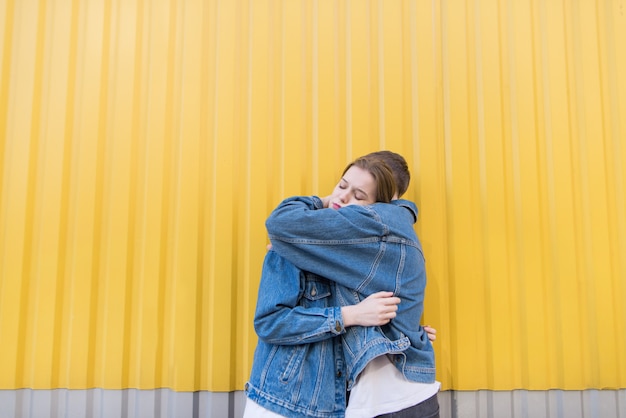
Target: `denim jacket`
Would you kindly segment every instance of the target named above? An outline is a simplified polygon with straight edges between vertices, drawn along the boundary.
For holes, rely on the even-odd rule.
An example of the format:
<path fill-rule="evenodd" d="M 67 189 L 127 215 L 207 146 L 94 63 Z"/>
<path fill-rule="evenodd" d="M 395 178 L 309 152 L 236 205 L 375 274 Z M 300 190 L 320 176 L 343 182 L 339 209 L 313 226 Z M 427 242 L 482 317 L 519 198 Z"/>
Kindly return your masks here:
<path fill-rule="evenodd" d="M 273 251 L 268 251 L 264 261 L 254 321 L 255 330 L 259 338 L 255 352 L 250 379 L 245 385 L 246 396 L 265 408 L 287 417 L 341 418 L 345 416 L 346 398 L 345 362 L 340 339 L 335 337 L 345 332 L 338 302 L 333 298 L 336 293 L 335 283 L 300 269 Z"/>
<path fill-rule="evenodd" d="M 424 383 L 435 382 L 434 352 L 425 332 L 419 323 L 423 312 L 423 304 L 426 281 L 424 259 L 420 243 L 413 228 L 417 218 L 417 208 L 413 202 L 398 199 L 390 204 L 379 203 L 367 206 L 352 205 L 338 210 L 324 209 L 321 199 L 313 197 L 294 197 L 284 200 L 270 215 L 265 223 L 274 251 L 298 267 L 335 282 L 336 299 L 341 306 L 358 303 L 364 298 L 378 291 L 392 291 L 401 299 L 396 316 L 389 324 L 381 327 L 350 327 L 342 338 L 348 387 L 352 387 L 358 375 L 369 361 L 382 354 L 389 354 L 396 367 L 409 380 Z"/>
<path fill-rule="evenodd" d="M 322 233 L 323 239 L 311 238 L 311 231 L 293 232 L 294 240 L 283 234 L 276 234 L 274 221 L 286 222 L 287 229 L 299 228 L 300 223 L 282 218 L 290 211 L 321 209 L 322 205 L 318 197 L 287 198 L 266 221 L 274 249 L 265 255 L 254 323 L 259 340 L 256 349 L 250 378 L 245 387 L 246 395 L 265 408 L 288 417 L 344 417 L 346 402 L 346 379 L 350 387 L 368 361 L 380 354 L 395 353 L 398 367 L 412 380 L 427 382 L 434 381 L 434 360 L 431 347 L 419 323 L 422 308 L 409 310 L 401 302 L 398 313 L 406 310 L 411 331 L 408 335 L 417 334 L 420 350 L 416 355 L 410 349 L 411 339 L 390 325 L 383 327 L 350 327 L 346 335 L 339 306 L 356 303 L 364 297 L 359 292 L 373 293 L 379 290 L 395 290 L 401 298 L 418 297 L 424 286 L 423 258 L 420 251 L 413 253 L 419 245 L 412 228 L 416 215 L 416 207 L 410 202 L 396 200 L 395 205 L 380 205 L 353 213 L 343 212 L 351 226 L 344 231 L 351 239 L 338 241 L 338 233 L 323 219 L 321 223 L 326 232 L 316 228 L 314 232 Z M 377 275 L 371 272 L 371 281 L 363 271 L 373 269 L 366 248 L 381 246 L 383 251 L 389 253 L 394 244 L 387 244 L 385 240 L 411 242 L 397 246 L 402 257 L 416 258 L 418 268 L 411 262 L 396 262 L 397 273 L 393 282 L 382 281 L 380 289 L 372 283 L 378 281 Z M 325 276 L 359 289 L 358 292 L 301 269 L 279 255 L 276 249 L 292 255 L 306 266 L 314 267 L 331 257 L 340 273 L 351 267 L 357 269 L 338 275 L 333 274 Z M 312 256 L 313 260 L 307 260 L 307 252 L 300 254 L 297 248 L 289 249 L 289 244 L 294 241 L 305 248 L 309 245 L 324 246 L 325 259 Z M 337 257 L 336 249 L 347 244 L 346 255 L 350 249 L 363 256 L 359 266 L 354 266 Z M 416 275 L 421 281 L 418 285 L 406 283 L 400 272 L 406 268 L 415 269 Z M 408 236 L 392 234 L 397 224 L 408 229 Z M 383 239 L 377 230 L 372 236 L 371 227 L 388 232 Z M 382 223 L 389 216 L 392 220 L 392 229 Z M 383 216 L 377 215 L 378 210 L 393 209 Z M 377 263 L 390 261 L 382 253 Z M 315 213 L 325 215 L 336 211 L 324 210 Z M 409 288 L 422 289 L 416 295 Z M 348 366 L 351 377 L 347 379 Z M 392 322 L 399 321 L 400 314 Z"/>

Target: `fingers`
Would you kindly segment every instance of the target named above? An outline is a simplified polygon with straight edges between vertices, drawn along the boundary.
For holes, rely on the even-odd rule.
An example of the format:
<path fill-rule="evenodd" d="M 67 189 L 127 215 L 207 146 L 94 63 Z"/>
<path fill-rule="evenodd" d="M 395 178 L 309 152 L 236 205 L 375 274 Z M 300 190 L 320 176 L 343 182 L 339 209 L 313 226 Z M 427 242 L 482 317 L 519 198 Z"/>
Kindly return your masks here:
<path fill-rule="evenodd" d="M 381 291 L 371 295 L 370 297 L 375 298 L 388 298 L 392 296 L 393 296 L 393 292 L 387 291 Z"/>
<path fill-rule="evenodd" d="M 400 298 L 393 296 L 393 292 L 383 291 L 371 295 L 376 298 L 380 308 L 379 318 L 380 322 L 379 325 L 384 325 L 388 323 L 397 316 L 398 306 L 400 302 Z"/>
<path fill-rule="evenodd" d="M 397 316 L 397 309 L 398 311 L 397 305 L 391 305 L 385 307 L 385 311 L 381 314 L 381 318 L 385 320 L 386 322 L 384 323 L 387 323 L 393 319 Z"/>
<path fill-rule="evenodd" d="M 436 334 L 437 332 L 437 330 L 429 325 L 426 325 L 423 327 L 425 331 L 429 334 Z"/>
<path fill-rule="evenodd" d="M 425 331 L 427 334 L 428 339 L 432 342 L 434 342 L 436 339 L 436 333 L 437 333 L 436 329 L 435 329 L 428 325 L 427 325 L 423 327 Z"/>
<path fill-rule="evenodd" d="M 371 320 L 368 324 L 365 325 L 370 326 L 379 326 L 388 324 L 393 318 L 389 316 L 389 314 L 385 315 L 381 314 L 376 317 L 376 318 Z"/>
<path fill-rule="evenodd" d="M 393 296 L 393 292 L 382 291 L 373 294 L 368 297 L 355 306 L 358 306 L 361 313 L 358 318 L 361 318 L 359 325 L 367 326 L 378 325 L 384 325 L 388 323 L 397 316 L 398 306 L 400 302 L 400 298 Z"/>
<path fill-rule="evenodd" d="M 384 299 L 384 302 L 388 304 L 394 304 L 396 305 L 400 303 L 400 298 L 393 296 L 393 292 L 385 291 L 381 291 L 371 295 L 370 297 L 380 299 Z"/>

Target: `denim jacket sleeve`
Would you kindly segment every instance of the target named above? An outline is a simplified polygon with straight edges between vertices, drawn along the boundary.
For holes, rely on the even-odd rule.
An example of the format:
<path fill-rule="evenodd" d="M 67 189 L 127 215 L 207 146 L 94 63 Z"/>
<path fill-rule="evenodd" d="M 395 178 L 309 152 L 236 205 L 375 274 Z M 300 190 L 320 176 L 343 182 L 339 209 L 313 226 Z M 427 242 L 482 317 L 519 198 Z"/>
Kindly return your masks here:
<path fill-rule="evenodd" d="M 416 245 L 417 240 L 413 227 L 417 213 L 394 204 L 379 204 L 372 206 L 350 206 L 339 210 L 325 209 L 320 198 L 315 196 L 298 196 L 286 199 L 272 212 L 266 221 L 266 227 L 274 249 L 281 255 L 297 266 L 313 272 L 366 296 L 381 290 L 394 291 L 393 280 L 398 273 L 390 267 L 400 265 L 404 254 L 400 251 L 386 251 L 386 241 L 398 240 L 407 245 Z M 385 266 L 381 266 L 383 253 L 385 257 Z M 397 235 L 404 230 L 407 236 Z M 390 257 L 397 257 L 390 262 Z"/>
<path fill-rule="evenodd" d="M 340 307 L 328 306 L 334 284 L 327 280 L 305 272 L 301 270 L 273 251 L 269 251 L 265 256 L 254 321 L 255 330 L 260 339 L 269 344 L 284 345 L 292 345 L 317 342 L 345 333 Z"/>

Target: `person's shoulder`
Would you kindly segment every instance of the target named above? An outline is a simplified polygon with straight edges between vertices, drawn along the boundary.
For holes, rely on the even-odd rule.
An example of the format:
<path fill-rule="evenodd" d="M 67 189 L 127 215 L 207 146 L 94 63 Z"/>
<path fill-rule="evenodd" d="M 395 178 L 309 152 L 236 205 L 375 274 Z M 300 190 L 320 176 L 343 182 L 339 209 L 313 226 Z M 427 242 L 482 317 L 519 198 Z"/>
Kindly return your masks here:
<path fill-rule="evenodd" d="M 417 210 L 417 208 L 416 204 L 412 201 L 404 199 L 398 199 L 390 202 L 392 204 L 398 206 L 403 206 L 413 208 L 416 210 Z"/>
<path fill-rule="evenodd" d="M 409 211 L 412 215 L 415 223 L 417 219 L 418 211 L 416 204 L 412 201 L 404 199 L 398 199 L 390 202 L 387 206 L 393 208 L 393 210 L 398 211 L 399 209 L 403 209 Z"/>
<path fill-rule="evenodd" d="M 416 216 L 418 211 L 417 206 L 414 202 L 409 200 L 403 199 L 398 199 L 390 202 L 391 205 L 393 205 L 397 207 L 401 207 L 409 210 L 415 214 Z"/>

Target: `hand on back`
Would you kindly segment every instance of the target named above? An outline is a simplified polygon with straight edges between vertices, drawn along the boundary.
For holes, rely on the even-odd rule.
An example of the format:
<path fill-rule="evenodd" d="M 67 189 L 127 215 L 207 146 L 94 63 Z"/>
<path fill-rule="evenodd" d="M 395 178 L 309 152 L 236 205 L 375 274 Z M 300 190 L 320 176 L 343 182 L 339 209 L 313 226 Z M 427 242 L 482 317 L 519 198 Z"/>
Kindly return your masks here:
<path fill-rule="evenodd" d="M 397 306 L 400 302 L 400 298 L 393 296 L 393 292 L 380 291 L 371 295 L 356 305 L 346 306 L 342 307 L 342 314 L 344 322 L 344 327 L 357 325 L 364 326 L 378 326 L 387 324 L 396 316 Z"/>

